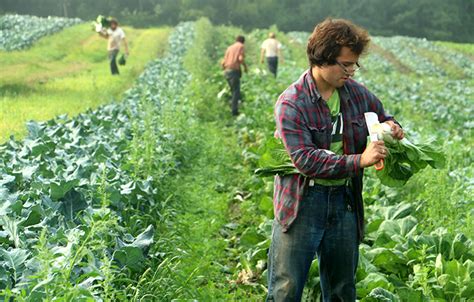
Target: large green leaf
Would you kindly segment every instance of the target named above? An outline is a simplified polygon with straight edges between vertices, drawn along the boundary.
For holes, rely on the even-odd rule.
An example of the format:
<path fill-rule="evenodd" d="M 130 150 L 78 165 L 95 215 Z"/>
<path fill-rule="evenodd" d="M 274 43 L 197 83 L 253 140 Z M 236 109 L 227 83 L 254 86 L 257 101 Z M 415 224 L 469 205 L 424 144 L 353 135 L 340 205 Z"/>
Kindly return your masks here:
<path fill-rule="evenodd" d="M 387 273 L 402 274 L 407 274 L 407 268 L 406 266 L 407 260 L 404 255 L 400 252 L 394 249 L 385 248 L 379 247 L 381 248 L 374 248 L 366 252 L 367 257 L 371 260 L 372 263 L 383 271 Z"/>
<path fill-rule="evenodd" d="M 119 239 L 117 241 L 118 248 L 114 253 L 114 259 L 118 261 L 120 265 L 128 268 L 133 271 L 137 272 L 143 270 L 145 263 L 145 255 L 150 246 L 153 242 L 154 231 L 154 227 L 151 224 L 130 243 L 126 243 Z"/>
<path fill-rule="evenodd" d="M 10 270 L 13 279 L 16 283 L 19 280 L 22 273 L 25 268 L 25 263 L 28 258 L 30 254 L 27 250 L 18 248 L 13 248 L 6 250 L 0 247 L 0 256 L 2 257 L 3 263 L 2 261 L 4 267 Z"/>
<path fill-rule="evenodd" d="M 63 180 L 59 182 L 52 182 L 50 185 L 51 198 L 54 200 L 58 200 L 62 198 L 71 190 L 79 184 L 79 179 L 75 179 L 71 180 L 68 180 L 70 181 Z"/>
<path fill-rule="evenodd" d="M 88 204 L 83 194 L 74 190 L 70 190 L 72 191 L 68 191 L 62 199 L 62 205 L 60 209 L 66 219 L 71 220 L 75 218 L 77 213 L 87 208 Z"/>
<path fill-rule="evenodd" d="M 400 302 L 400 301 L 399 297 L 387 290 L 381 287 L 376 287 L 378 288 L 375 288 L 370 292 L 368 296 L 359 301 L 363 302 Z"/>
<path fill-rule="evenodd" d="M 148 248 L 153 242 L 154 233 L 154 229 L 153 225 L 149 225 L 143 232 L 138 235 L 131 245 L 139 248 L 143 250 Z"/>
<path fill-rule="evenodd" d="M 358 297 L 362 298 L 367 296 L 373 289 L 378 288 L 382 288 L 390 291 L 395 290 L 393 286 L 382 273 L 370 272 L 364 279 L 360 281 L 356 284 L 357 292 Z"/>
<path fill-rule="evenodd" d="M 126 267 L 132 271 L 138 272 L 143 270 L 145 266 L 145 257 L 141 248 L 133 246 L 125 246 L 114 252 L 114 259 L 116 259 L 122 267 Z"/>

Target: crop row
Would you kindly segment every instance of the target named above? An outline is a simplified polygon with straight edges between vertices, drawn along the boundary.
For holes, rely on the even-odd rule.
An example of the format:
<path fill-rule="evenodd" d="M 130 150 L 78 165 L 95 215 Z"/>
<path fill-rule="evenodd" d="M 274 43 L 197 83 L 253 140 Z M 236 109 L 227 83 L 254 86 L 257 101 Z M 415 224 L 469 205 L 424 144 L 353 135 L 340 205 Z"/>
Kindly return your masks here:
<path fill-rule="evenodd" d="M 67 27 L 78 24 L 82 22 L 79 18 L 48 17 L 46 18 L 26 15 L 5 15 L 0 17 L 0 50 L 4 50 L 9 51 L 23 49 L 31 46 L 34 42 L 43 37 L 57 32 Z"/>
<path fill-rule="evenodd" d="M 0 147 L 0 250 L 0 286 L 4 296 L 26 297 L 36 300 L 60 297 L 79 298 L 108 295 L 107 290 L 114 281 L 113 275 L 131 276 L 143 270 L 148 249 L 153 241 L 155 216 L 147 221 L 142 217 L 144 212 L 159 211 L 162 205 L 157 187 L 160 179 L 175 169 L 178 164 L 172 155 L 172 151 L 163 147 L 164 142 L 171 139 L 160 122 L 161 106 L 166 103 L 168 107 L 177 103 L 189 76 L 183 68 L 181 60 L 192 41 L 194 25 L 186 23 L 177 27 L 169 39 L 169 49 L 174 50 L 165 57 L 151 62 L 137 81 L 133 88 L 126 92 L 123 101 L 103 106 L 70 119 L 64 116 L 42 123 L 32 122 L 28 124 L 29 135 L 21 142 L 12 139 Z"/>

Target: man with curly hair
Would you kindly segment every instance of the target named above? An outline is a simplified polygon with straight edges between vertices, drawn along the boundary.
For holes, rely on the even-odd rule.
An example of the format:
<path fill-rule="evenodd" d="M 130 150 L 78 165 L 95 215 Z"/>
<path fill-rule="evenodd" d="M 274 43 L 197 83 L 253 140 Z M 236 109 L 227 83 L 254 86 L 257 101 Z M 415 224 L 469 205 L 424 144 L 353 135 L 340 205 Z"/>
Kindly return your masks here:
<path fill-rule="evenodd" d="M 360 67 L 359 58 L 367 48 L 370 39 L 367 31 L 344 19 L 327 19 L 316 26 L 308 41 L 307 52 L 310 68 L 281 94 L 275 106 L 276 135 L 281 139 L 299 174 L 275 177 L 274 204 L 275 217 L 269 254 L 267 301 L 300 301 L 310 266 L 316 255 L 318 259 L 322 301 L 356 301 L 355 277 L 358 261 L 358 246 L 363 235 L 362 177 L 364 168 L 374 165 L 386 157 L 387 150 L 382 141 L 367 143 L 368 132 L 364 116 L 364 112 L 375 112 L 380 122 L 386 122 L 391 128 L 395 139 L 402 139 L 404 135 L 402 129 L 392 116 L 388 115 L 379 99 L 365 87 L 351 78 Z"/>

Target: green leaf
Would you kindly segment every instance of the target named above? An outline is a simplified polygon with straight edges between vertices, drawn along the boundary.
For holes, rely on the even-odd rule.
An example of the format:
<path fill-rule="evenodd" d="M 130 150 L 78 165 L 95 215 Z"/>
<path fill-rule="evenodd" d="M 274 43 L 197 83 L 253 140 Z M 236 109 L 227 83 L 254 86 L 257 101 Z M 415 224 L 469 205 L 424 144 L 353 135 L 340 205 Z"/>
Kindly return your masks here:
<path fill-rule="evenodd" d="M 26 217 L 19 225 L 20 226 L 25 227 L 33 225 L 40 223 L 44 215 L 44 211 L 42 207 L 38 204 L 33 206 L 23 213 Z"/>
<path fill-rule="evenodd" d="M 393 220 L 403 218 L 409 215 L 413 212 L 414 209 L 412 204 L 406 203 L 401 203 L 396 205 L 388 207 L 385 216 L 386 219 L 391 219 Z"/>
<path fill-rule="evenodd" d="M 2 186 L 10 183 L 15 181 L 15 176 L 6 174 L 1 174 L 0 177 L 0 186 Z"/>
<path fill-rule="evenodd" d="M 259 208 L 268 218 L 272 218 L 273 216 L 273 201 L 271 197 L 267 196 L 264 196 L 260 199 Z"/>
<path fill-rule="evenodd" d="M 452 243 L 452 257 L 456 259 L 459 259 L 464 256 L 464 257 L 468 255 L 473 249 L 472 243 L 464 234 L 460 233 L 457 233 Z"/>
<path fill-rule="evenodd" d="M 387 290 L 381 287 L 376 287 L 378 288 L 375 288 L 370 292 L 368 296 L 362 299 L 361 302 L 398 302 L 400 301 L 399 297 Z"/>
<path fill-rule="evenodd" d="M 240 245 L 244 247 L 249 248 L 253 247 L 258 243 L 264 240 L 265 238 L 256 231 L 258 230 L 254 227 L 249 227 L 244 230 L 244 231 L 240 237 Z"/>
<path fill-rule="evenodd" d="M 10 194 L 8 189 L 0 186 L 0 217 L 12 212 L 12 208 L 16 202 L 19 195 L 15 194 Z"/>
<path fill-rule="evenodd" d="M 387 290 L 391 291 L 395 288 L 393 286 L 387 279 L 383 274 L 372 272 L 374 273 L 369 273 L 363 280 L 359 281 L 356 285 L 358 296 L 362 297 L 366 297 L 372 290 L 379 287 Z"/>
<path fill-rule="evenodd" d="M 368 258 L 372 261 L 373 264 L 384 271 L 388 273 L 401 274 L 407 274 L 407 268 L 406 266 L 407 260 L 403 254 L 394 249 L 382 248 L 375 248 L 370 250 L 366 253 Z"/>
<path fill-rule="evenodd" d="M 131 245 L 132 246 L 144 249 L 148 248 L 153 242 L 154 233 L 154 229 L 153 225 L 149 225 L 146 230 L 139 234 L 136 238 Z"/>
<path fill-rule="evenodd" d="M 407 236 L 415 230 L 417 225 L 418 225 L 418 220 L 414 217 L 410 215 L 411 216 L 407 216 L 402 219 L 397 220 L 398 223 L 400 227 L 400 235 L 405 236 Z"/>
<path fill-rule="evenodd" d="M 38 138 L 42 133 L 42 127 L 35 121 L 28 121 L 26 127 L 27 125 L 29 139 L 30 138 L 35 139 L 33 138 Z"/>
<path fill-rule="evenodd" d="M 436 258 L 435 263 L 435 268 L 437 275 L 439 275 L 443 274 L 443 261 L 442 254 L 439 253 Z"/>
<path fill-rule="evenodd" d="M 132 246 L 125 246 L 120 249 L 114 252 L 114 258 L 119 262 L 121 266 L 124 266 L 130 269 L 131 271 L 138 272 L 143 270 L 145 266 L 145 258 L 142 249 L 138 247 Z"/>
<path fill-rule="evenodd" d="M 29 252 L 27 250 L 18 248 L 13 248 L 6 250 L 0 247 L 0 255 L 3 259 L 5 267 L 12 271 L 12 276 L 15 281 L 19 280 L 20 276 L 23 271 L 25 267 L 25 263 L 29 256 Z"/>
<path fill-rule="evenodd" d="M 474 279 L 470 279 L 467 284 L 466 283 L 463 289 L 462 288 L 461 296 L 462 298 L 471 299 L 473 296 L 474 298 Z M 468 299 L 467 301 L 469 301 Z"/>
<path fill-rule="evenodd" d="M 19 220 L 15 220 L 14 218 L 10 218 L 9 216 L 3 216 L 1 219 L 1 223 L 4 230 L 7 232 L 10 239 L 13 243 L 16 248 L 20 247 L 21 243 L 19 228 L 19 224 L 23 221 Z"/>
<path fill-rule="evenodd" d="M 58 182 L 52 182 L 50 185 L 50 190 L 51 198 L 56 201 L 64 197 L 68 192 L 79 184 L 79 179 L 75 179 L 67 181 L 65 180 Z"/>
<path fill-rule="evenodd" d="M 357 268 L 357 272 L 356 274 L 357 280 L 362 280 L 367 277 L 368 274 L 378 272 L 378 270 L 375 265 L 373 265 L 365 255 L 365 253 L 361 251 L 360 255 L 359 256 L 359 264 Z"/>
<path fill-rule="evenodd" d="M 70 190 L 62 198 L 61 202 L 62 204 L 60 210 L 62 212 L 66 219 L 70 220 L 74 220 L 78 212 L 87 208 L 88 206 L 87 202 L 84 197 L 83 194 L 74 190 Z"/>
<path fill-rule="evenodd" d="M 14 172 L 15 175 L 21 175 L 22 179 L 27 181 L 31 180 L 31 179 L 33 175 L 38 169 L 39 165 L 30 165 L 32 166 L 27 166 L 22 168 L 21 170 L 15 171 Z"/>
<path fill-rule="evenodd" d="M 382 222 L 379 228 L 379 232 L 383 232 L 390 236 L 390 237 L 396 235 L 400 234 L 401 232 L 400 226 L 398 222 L 394 220 L 386 220 Z"/>
<path fill-rule="evenodd" d="M 401 301 L 418 302 L 429 302 L 430 300 L 424 297 L 424 296 L 421 290 L 418 290 L 406 287 L 400 287 L 396 289 L 396 291 Z"/>

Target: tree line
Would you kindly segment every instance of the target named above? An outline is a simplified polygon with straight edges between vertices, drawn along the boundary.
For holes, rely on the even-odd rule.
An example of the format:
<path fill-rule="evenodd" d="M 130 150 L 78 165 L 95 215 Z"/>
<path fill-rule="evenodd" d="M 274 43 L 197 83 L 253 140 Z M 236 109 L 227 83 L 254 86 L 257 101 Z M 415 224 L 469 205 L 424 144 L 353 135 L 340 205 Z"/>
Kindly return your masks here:
<path fill-rule="evenodd" d="M 328 16 L 346 18 L 367 28 L 371 34 L 384 36 L 403 35 L 426 38 L 432 40 L 446 40 L 460 42 L 474 42 L 474 0 L 419 0 L 415 1 L 402 0 L 253 0 L 0 0 L 0 13 L 16 13 L 43 16 L 53 15 L 82 18 L 90 21 L 100 14 L 117 17 L 121 22 L 138 27 L 144 27 L 166 25 L 175 25 L 181 21 L 195 20 L 201 17 L 206 17 L 216 24 L 235 25 L 245 28 L 265 28 L 274 24 L 282 31 L 311 31 L 314 25 Z"/>

